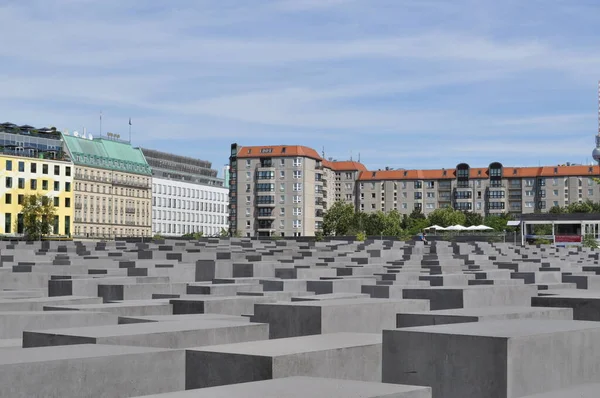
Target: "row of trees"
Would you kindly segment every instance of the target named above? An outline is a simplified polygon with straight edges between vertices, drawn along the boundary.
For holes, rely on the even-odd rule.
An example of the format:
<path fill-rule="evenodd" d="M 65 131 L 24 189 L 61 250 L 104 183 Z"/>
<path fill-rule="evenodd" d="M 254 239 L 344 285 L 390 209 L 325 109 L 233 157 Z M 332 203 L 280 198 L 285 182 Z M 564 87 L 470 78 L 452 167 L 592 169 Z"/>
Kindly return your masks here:
<path fill-rule="evenodd" d="M 561 214 L 584 213 L 600 213 L 600 202 L 596 203 L 588 199 L 587 201 L 583 202 L 578 202 L 572 203 L 564 207 L 554 206 L 549 209 L 549 213 L 556 214 Z"/>
<path fill-rule="evenodd" d="M 379 211 L 371 213 L 355 211 L 354 205 L 338 201 L 324 214 L 323 232 L 324 236 L 355 236 L 359 235 L 374 236 L 394 236 L 406 238 L 413 236 L 430 226 L 437 225 L 444 227 L 459 224 L 467 227 L 473 225 L 486 225 L 499 232 L 506 230 L 512 231 L 511 227 L 507 227 L 507 221 L 512 219 L 510 215 L 506 214 L 483 217 L 479 214 L 472 212 L 465 212 L 449 208 L 436 209 L 426 217 L 419 209 L 415 209 L 410 215 L 402 215 L 396 210 L 386 213 Z"/>

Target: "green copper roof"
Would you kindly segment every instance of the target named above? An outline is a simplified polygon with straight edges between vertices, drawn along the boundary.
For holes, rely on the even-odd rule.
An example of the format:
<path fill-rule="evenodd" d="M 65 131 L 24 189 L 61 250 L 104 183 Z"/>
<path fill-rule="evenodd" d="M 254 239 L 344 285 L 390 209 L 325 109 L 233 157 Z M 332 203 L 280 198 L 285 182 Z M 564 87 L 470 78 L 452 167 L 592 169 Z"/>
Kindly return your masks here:
<path fill-rule="evenodd" d="M 132 173 L 151 175 L 151 169 L 142 153 L 140 149 L 134 148 L 128 143 L 99 138 L 91 140 L 67 135 L 63 135 L 63 139 L 72 158 L 73 163 L 77 165 L 95 167 Z"/>

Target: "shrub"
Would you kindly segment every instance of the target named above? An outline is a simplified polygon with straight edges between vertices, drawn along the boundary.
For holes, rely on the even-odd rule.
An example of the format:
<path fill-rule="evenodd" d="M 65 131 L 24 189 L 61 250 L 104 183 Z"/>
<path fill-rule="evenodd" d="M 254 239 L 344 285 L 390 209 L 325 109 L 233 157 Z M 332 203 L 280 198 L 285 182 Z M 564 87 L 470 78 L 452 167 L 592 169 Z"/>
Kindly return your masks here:
<path fill-rule="evenodd" d="M 594 235 L 587 234 L 583 236 L 582 242 L 582 246 L 584 247 L 596 249 L 600 247 Z"/>
<path fill-rule="evenodd" d="M 356 240 L 359 241 L 365 241 L 367 237 L 365 233 L 363 232 L 359 232 L 356 236 Z"/>

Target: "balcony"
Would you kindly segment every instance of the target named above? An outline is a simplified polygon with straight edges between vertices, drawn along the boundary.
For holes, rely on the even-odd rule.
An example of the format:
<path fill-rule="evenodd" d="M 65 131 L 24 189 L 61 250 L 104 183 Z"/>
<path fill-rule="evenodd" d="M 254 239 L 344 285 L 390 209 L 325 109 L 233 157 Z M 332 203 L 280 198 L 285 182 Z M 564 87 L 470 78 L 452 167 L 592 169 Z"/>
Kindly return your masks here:
<path fill-rule="evenodd" d="M 75 209 L 82 209 L 82 207 L 83 207 L 81 203 L 75 203 L 74 206 Z"/>
<path fill-rule="evenodd" d="M 274 220 L 276 217 L 277 216 L 273 213 L 260 213 L 260 211 L 256 217 L 259 220 Z"/>
<path fill-rule="evenodd" d="M 324 216 L 324 212 L 322 210 L 319 210 L 315 211 L 315 217 L 320 218 L 322 218 Z"/>
<path fill-rule="evenodd" d="M 113 179 L 112 182 L 113 185 L 122 186 L 133 187 L 146 189 L 150 188 L 150 184 L 145 182 L 135 181 L 122 180 L 118 179 Z"/>
<path fill-rule="evenodd" d="M 451 191 L 452 188 L 451 183 L 447 184 L 438 183 L 438 191 Z"/>
<path fill-rule="evenodd" d="M 130 214 L 135 214 L 135 208 L 127 207 L 125 209 L 125 213 Z"/>

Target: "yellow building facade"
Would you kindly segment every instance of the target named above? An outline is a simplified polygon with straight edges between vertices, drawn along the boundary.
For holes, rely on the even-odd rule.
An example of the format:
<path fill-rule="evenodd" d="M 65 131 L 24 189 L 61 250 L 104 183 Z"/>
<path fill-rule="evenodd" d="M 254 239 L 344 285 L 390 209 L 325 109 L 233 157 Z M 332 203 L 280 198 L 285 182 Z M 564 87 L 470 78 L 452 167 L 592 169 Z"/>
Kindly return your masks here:
<path fill-rule="evenodd" d="M 52 223 L 53 227 L 52 235 L 69 236 L 73 233 L 74 212 L 73 187 L 74 166 L 71 162 L 38 158 L 0 154 L 0 233 L 6 235 L 18 235 L 23 232 L 22 207 L 21 203 L 26 195 L 40 194 L 52 199 L 55 209 L 55 218 Z"/>

